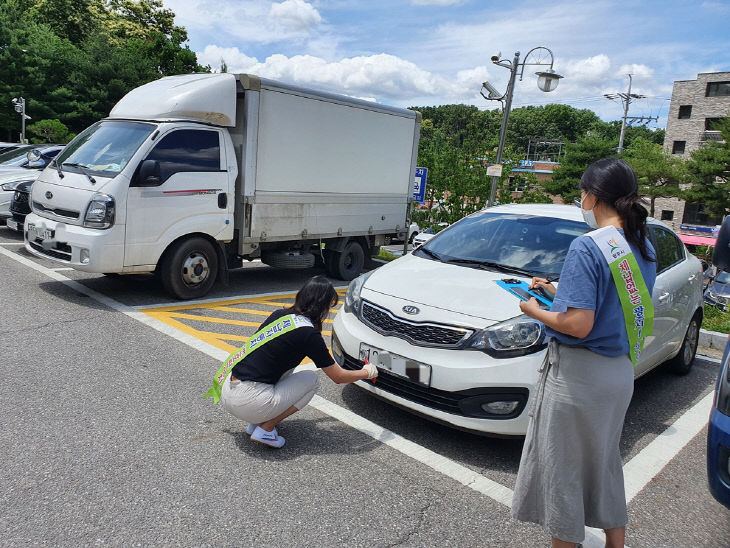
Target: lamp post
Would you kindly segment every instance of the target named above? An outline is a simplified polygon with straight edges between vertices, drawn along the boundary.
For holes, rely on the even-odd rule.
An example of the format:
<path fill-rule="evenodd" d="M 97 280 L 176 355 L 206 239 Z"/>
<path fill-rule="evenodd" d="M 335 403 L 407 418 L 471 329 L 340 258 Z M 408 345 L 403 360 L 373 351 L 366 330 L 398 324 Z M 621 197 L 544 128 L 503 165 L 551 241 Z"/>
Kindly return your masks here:
<path fill-rule="evenodd" d="M 486 99 L 503 101 L 503 117 L 500 131 L 497 155 L 495 163 L 499 165 L 502 160 L 504 144 L 516 78 L 518 71 L 520 81 L 522 80 L 524 71 L 526 65 L 538 65 L 549 66 L 547 70 L 537 72 L 539 89 L 545 92 L 553 91 L 562 77 L 553 70 L 554 57 L 551 50 L 543 46 L 538 46 L 528 51 L 523 60 L 520 63 L 520 51 L 516 52 L 512 61 L 500 58 L 500 54 L 492 56 L 491 60 L 494 64 L 511 70 L 506 92 L 500 96 L 493 86 L 487 82 L 482 83 L 481 95 Z M 488 207 L 492 207 L 494 203 L 499 175 L 492 175 L 492 179 Z M 528 59 L 533 52 L 539 52 L 534 55 L 535 60 L 528 63 Z M 489 94 L 484 94 L 484 88 Z M 549 63 L 546 61 L 549 55 Z"/>
<path fill-rule="evenodd" d="M 13 98 L 12 101 L 15 111 L 19 113 L 21 117 L 21 122 L 22 126 L 21 133 L 21 143 L 26 144 L 25 133 L 25 125 L 26 121 L 32 118 L 25 113 L 26 102 L 24 98 L 20 97 L 21 98 Z"/>

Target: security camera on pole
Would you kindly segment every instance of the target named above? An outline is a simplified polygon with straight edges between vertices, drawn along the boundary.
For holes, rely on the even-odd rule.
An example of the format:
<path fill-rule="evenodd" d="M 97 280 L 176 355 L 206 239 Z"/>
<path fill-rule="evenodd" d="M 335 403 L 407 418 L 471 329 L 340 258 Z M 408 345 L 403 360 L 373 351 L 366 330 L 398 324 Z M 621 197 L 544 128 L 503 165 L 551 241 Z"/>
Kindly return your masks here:
<path fill-rule="evenodd" d="M 495 64 L 510 70 L 510 76 L 506 92 L 500 96 L 497 90 L 488 82 L 482 83 L 482 89 L 487 91 L 487 95 L 480 91 L 481 95 L 488 100 L 497 100 L 503 103 L 503 118 L 500 131 L 497 155 L 495 165 L 488 168 L 488 173 L 492 178 L 488 207 L 494 206 L 498 179 L 501 175 L 501 164 L 505 138 L 512 101 L 515 82 L 518 70 L 520 81 L 522 81 L 525 65 L 550 65 L 547 70 L 537 72 L 539 89 L 545 92 L 553 91 L 557 87 L 559 79 L 564 78 L 553 70 L 554 57 L 551 50 L 541 45 L 528 51 L 521 63 L 519 60 L 521 52 L 516 52 L 511 62 L 507 59 L 501 59 L 501 52 L 491 57 L 491 61 Z M 538 52 L 533 56 L 534 61 L 526 62 L 533 52 Z M 547 61 L 549 54 L 549 64 Z"/>
<path fill-rule="evenodd" d="M 26 120 L 30 120 L 32 118 L 30 116 L 26 115 L 25 110 L 26 106 L 26 102 L 24 98 L 20 97 L 21 98 L 13 98 L 12 101 L 15 111 L 21 115 L 21 122 L 22 126 L 20 138 L 21 143 L 26 144 L 25 131 L 25 124 Z"/>

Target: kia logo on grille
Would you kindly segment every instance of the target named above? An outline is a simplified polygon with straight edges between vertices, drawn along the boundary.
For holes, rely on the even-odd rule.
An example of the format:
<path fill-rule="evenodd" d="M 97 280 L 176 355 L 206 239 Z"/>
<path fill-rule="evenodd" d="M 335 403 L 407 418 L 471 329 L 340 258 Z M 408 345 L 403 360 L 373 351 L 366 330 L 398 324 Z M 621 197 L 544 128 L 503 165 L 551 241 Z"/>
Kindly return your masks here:
<path fill-rule="evenodd" d="M 412 315 L 418 314 L 420 311 L 420 309 L 414 306 L 405 306 L 401 309 L 407 314 Z"/>
<path fill-rule="evenodd" d="M 50 199 L 49 200 L 53 198 L 53 196 L 52 192 L 48 191 L 45 194 L 46 199 Z"/>

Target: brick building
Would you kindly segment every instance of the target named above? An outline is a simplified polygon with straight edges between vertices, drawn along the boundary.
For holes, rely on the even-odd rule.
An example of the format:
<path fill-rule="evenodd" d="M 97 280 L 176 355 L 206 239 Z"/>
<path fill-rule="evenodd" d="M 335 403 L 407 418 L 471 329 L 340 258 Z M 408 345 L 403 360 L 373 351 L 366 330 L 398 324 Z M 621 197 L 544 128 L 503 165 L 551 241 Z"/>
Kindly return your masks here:
<path fill-rule="evenodd" d="M 675 81 L 669 110 L 664 143 L 664 151 L 688 159 L 691 152 L 709 141 L 722 139 L 721 134 L 714 128 L 717 121 L 730 115 L 730 72 L 719 72 L 715 73 L 700 73 L 696 80 Z M 708 227 L 718 224 L 722 220 L 713 217 L 706 212 L 702 204 L 690 204 L 675 198 L 657 198 L 655 205 L 655 216 L 676 230 L 686 232 L 692 229 L 681 229 L 682 226 Z"/>

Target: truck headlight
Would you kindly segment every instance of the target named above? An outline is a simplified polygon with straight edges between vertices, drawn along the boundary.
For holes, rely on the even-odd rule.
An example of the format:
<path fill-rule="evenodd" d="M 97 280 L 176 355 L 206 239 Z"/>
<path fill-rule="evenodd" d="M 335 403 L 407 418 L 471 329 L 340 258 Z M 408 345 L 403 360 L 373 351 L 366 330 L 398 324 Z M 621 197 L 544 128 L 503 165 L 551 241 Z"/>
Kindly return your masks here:
<path fill-rule="evenodd" d="M 86 210 L 83 225 L 85 227 L 103 229 L 108 228 L 113 225 L 115 213 L 115 203 L 114 198 L 108 195 L 99 193 L 95 193 L 92 198 Z"/>
<path fill-rule="evenodd" d="M 545 336 L 543 324 L 525 315 L 522 315 L 476 332 L 467 342 L 467 347 L 483 351 L 497 358 L 506 358 L 533 353 L 543 348 Z"/>
<path fill-rule="evenodd" d="M 361 306 L 361 300 L 360 296 L 364 283 L 373 272 L 368 272 L 352 280 L 349 285 L 345 296 L 345 300 L 343 308 L 345 312 L 350 312 L 354 314 L 358 317 L 360 316 Z"/>

